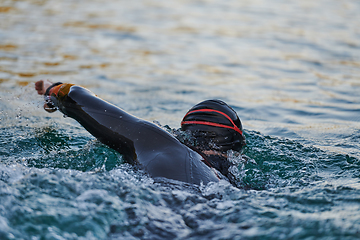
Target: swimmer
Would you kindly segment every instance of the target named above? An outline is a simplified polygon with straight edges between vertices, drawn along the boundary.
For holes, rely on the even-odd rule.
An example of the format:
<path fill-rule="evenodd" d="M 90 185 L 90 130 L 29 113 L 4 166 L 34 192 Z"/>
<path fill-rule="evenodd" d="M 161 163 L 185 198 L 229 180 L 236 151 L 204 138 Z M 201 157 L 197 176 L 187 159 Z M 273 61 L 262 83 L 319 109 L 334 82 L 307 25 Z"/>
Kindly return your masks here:
<path fill-rule="evenodd" d="M 222 178 L 232 182 L 233 178 L 228 170 L 231 164 L 227 159 L 226 151 L 231 150 L 240 151 L 245 144 L 245 138 L 243 134 L 241 122 L 235 111 L 222 101 L 216 100 L 207 100 L 196 105 L 187 112 L 181 123 L 182 130 L 192 134 L 195 145 L 186 141 L 182 143 L 169 133 L 153 123 L 140 119 L 101 99 L 87 89 L 73 84 L 63 83 L 53 83 L 47 80 L 41 80 L 35 83 L 35 90 L 45 98 L 44 109 L 49 112 L 53 112 L 57 110 L 79 122 L 85 129 L 100 141 L 121 154 L 126 162 L 136 165 L 143 169 L 153 178 L 166 178 L 197 185 L 217 182 Z"/>

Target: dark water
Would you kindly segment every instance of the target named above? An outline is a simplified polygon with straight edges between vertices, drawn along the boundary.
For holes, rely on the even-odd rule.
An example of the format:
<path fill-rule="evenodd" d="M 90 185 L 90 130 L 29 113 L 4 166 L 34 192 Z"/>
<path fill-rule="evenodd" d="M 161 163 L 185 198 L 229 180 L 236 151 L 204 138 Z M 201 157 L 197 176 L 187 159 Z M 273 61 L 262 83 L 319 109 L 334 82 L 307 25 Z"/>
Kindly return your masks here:
<path fill-rule="evenodd" d="M 212 1 L 208 0 L 148 1 L 85 1 L 26 0 L 22 1 L 0 1 L 0 239 L 360 239 L 360 14 L 360 2 L 355 0 L 299 1 Z M 177 129 L 182 117 L 191 106 L 205 99 L 216 98 L 224 100 L 237 111 L 244 125 L 247 143 L 244 153 L 250 159 L 246 162 L 230 152 L 230 160 L 238 162 L 238 168 L 234 169 L 240 189 L 223 182 L 199 187 L 166 182 L 155 182 L 143 172 L 123 162 L 121 155 L 98 142 L 73 120 L 58 113 L 48 114 L 42 110 L 42 99 L 33 91 L 33 82 L 44 78 L 83 85 L 102 97 L 135 115 Z"/>

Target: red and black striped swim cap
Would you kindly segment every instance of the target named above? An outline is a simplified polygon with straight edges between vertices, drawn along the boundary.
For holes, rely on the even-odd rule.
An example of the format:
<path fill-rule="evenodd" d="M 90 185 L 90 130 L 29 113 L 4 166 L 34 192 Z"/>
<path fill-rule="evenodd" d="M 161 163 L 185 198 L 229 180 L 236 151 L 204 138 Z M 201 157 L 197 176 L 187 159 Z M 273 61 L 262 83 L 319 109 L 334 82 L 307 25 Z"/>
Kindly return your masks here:
<path fill-rule="evenodd" d="M 184 117 L 181 123 L 182 130 L 189 130 L 197 138 L 198 138 L 201 145 L 208 145 L 208 147 L 203 146 L 201 148 L 219 150 L 223 152 L 231 149 L 239 152 L 245 144 L 245 136 L 244 136 L 241 122 L 237 114 L 232 108 L 222 101 L 218 100 L 207 100 L 202 102 L 201 102 L 190 109 Z"/>

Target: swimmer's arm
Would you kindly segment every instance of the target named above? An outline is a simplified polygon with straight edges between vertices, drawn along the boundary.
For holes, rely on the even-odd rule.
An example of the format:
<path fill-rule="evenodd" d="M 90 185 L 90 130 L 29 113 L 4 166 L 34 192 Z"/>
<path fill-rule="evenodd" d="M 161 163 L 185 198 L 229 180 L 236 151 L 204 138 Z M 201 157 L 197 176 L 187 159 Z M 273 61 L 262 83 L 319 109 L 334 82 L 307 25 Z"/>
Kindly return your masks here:
<path fill-rule="evenodd" d="M 122 124 L 123 125 L 137 122 L 137 118 L 131 116 L 122 110 L 114 106 L 99 98 L 87 89 L 70 84 L 66 83 L 53 83 L 41 80 L 35 83 L 35 89 L 40 95 L 44 95 L 45 100 L 44 109 L 49 112 L 53 112 L 58 110 L 67 116 L 72 118 L 79 122 L 86 130 L 101 142 L 121 153 L 126 161 L 133 164 L 137 158 L 134 146 L 134 138 L 138 138 L 137 135 L 128 135 L 129 127 L 116 128 L 115 126 Z M 72 90 L 72 86 L 76 87 Z M 122 115 L 122 119 L 118 117 Z"/>

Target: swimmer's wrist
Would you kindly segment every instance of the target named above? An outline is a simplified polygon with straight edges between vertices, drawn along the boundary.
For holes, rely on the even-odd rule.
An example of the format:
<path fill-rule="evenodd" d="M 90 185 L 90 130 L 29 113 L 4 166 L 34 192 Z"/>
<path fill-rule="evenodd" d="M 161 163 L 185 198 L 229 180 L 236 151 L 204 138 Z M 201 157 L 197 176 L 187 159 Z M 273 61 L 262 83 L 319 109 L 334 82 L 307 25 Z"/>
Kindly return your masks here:
<path fill-rule="evenodd" d="M 44 96 L 44 102 L 45 100 L 44 109 L 48 112 L 53 112 L 57 110 L 57 108 L 54 104 L 53 101 L 52 101 L 50 96 Z"/>
<path fill-rule="evenodd" d="M 50 95 L 50 92 L 53 87 L 63 84 L 62 82 L 58 82 L 51 85 L 51 86 L 47 88 L 44 94 L 45 97 Z"/>
<path fill-rule="evenodd" d="M 51 94 L 53 93 L 53 88 L 57 86 L 62 85 L 61 81 L 53 84 L 47 88 L 44 94 L 44 99 L 45 103 L 44 108 L 47 112 L 53 112 L 57 110 L 57 108 L 51 98 Z"/>

